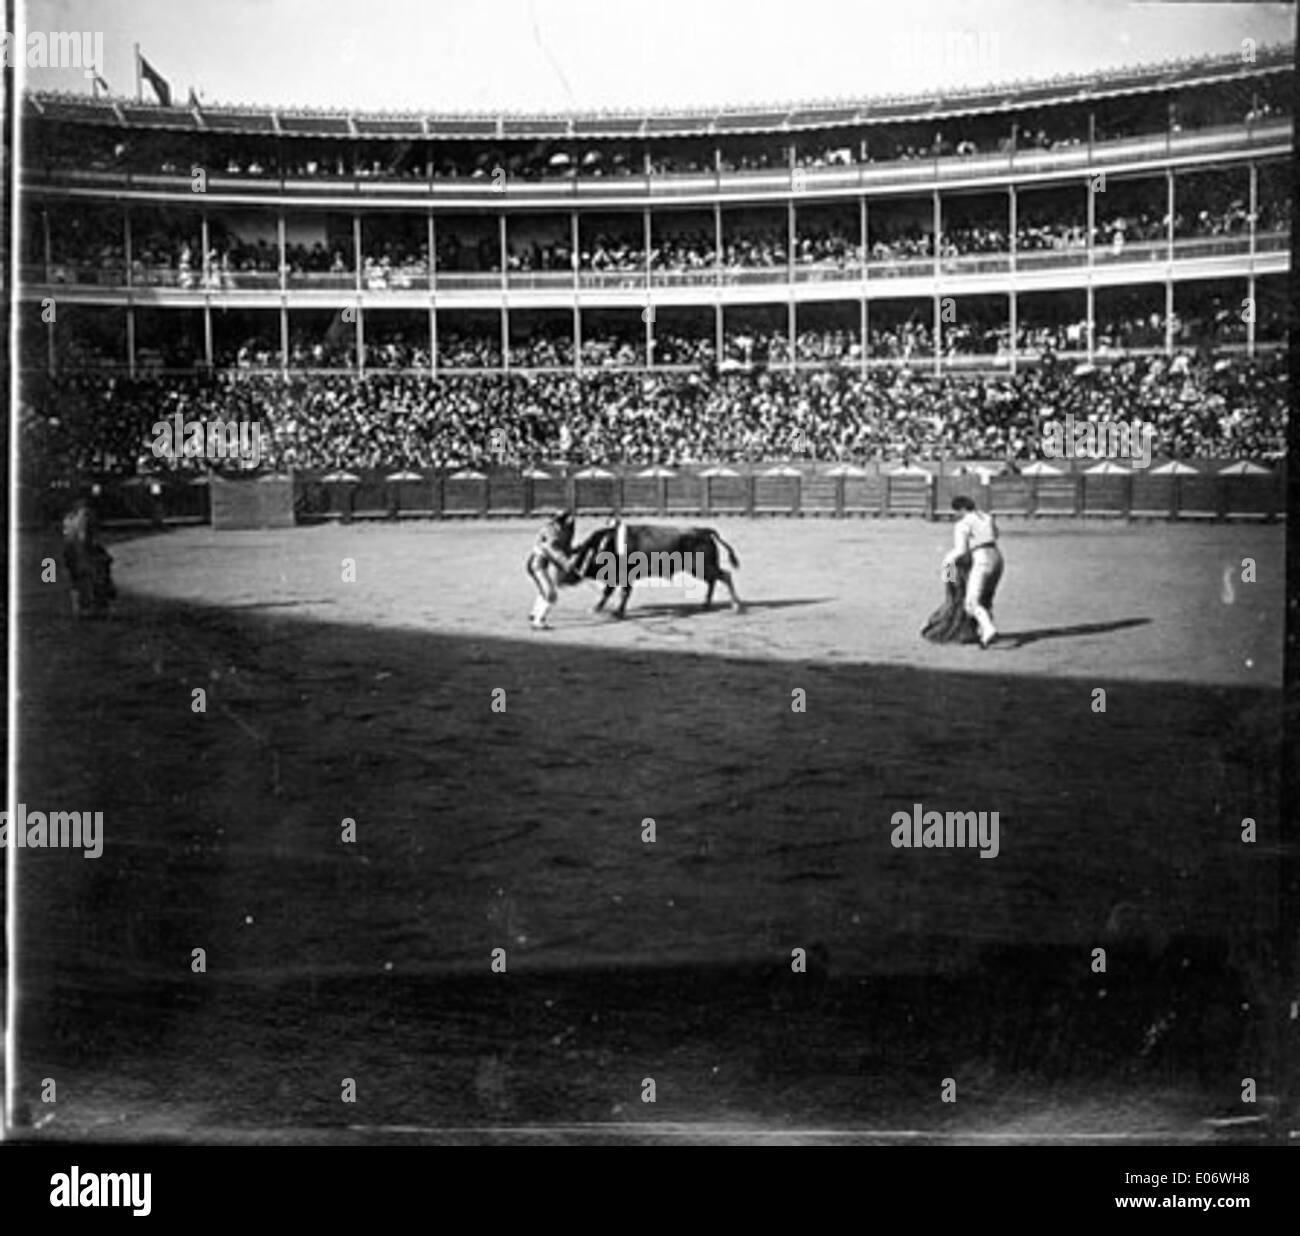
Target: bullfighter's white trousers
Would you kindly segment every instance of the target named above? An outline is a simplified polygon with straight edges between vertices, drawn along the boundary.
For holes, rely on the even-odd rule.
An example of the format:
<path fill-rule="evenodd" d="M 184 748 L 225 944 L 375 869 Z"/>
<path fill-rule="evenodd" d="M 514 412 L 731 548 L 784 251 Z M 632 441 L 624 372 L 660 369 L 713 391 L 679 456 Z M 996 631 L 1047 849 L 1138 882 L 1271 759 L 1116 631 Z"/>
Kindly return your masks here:
<path fill-rule="evenodd" d="M 528 573 L 538 591 L 538 596 L 534 603 L 531 613 L 531 621 L 534 626 L 546 626 L 547 615 L 558 599 L 558 592 L 554 581 L 552 563 L 540 555 L 534 555 L 529 558 L 527 565 Z"/>
<path fill-rule="evenodd" d="M 974 617 L 979 627 L 981 638 L 986 643 L 997 634 L 991 615 L 994 597 L 1004 569 L 1004 561 L 997 547 L 973 549 L 971 567 L 968 579 L 965 600 L 965 611 Z"/>

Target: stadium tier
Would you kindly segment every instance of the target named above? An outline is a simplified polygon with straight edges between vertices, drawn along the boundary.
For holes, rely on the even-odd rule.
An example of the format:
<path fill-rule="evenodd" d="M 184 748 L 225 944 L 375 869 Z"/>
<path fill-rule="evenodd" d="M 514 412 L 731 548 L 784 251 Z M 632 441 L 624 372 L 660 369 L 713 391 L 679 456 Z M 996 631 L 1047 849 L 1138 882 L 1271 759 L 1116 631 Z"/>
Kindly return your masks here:
<path fill-rule="evenodd" d="M 1195 409 L 1195 431 L 1166 448 L 1279 456 L 1285 400 L 1272 354 L 1286 348 L 1292 195 L 1291 49 L 1258 50 L 1238 56 L 932 97 L 657 114 L 369 115 L 251 107 L 153 107 L 119 99 L 31 94 L 23 102 L 20 347 L 38 420 L 113 377 L 166 384 L 167 402 L 222 415 L 233 375 L 255 378 L 238 398 L 278 424 L 300 427 L 288 458 L 342 467 L 385 441 L 390 463 L 472 463 L 491 448 L 465 439 L 464 424 L 495 407 L 536 458 L 655 460 L 686 450 L 727 455 L 715 439 L 721 419 L 754 429 L 775 393 L 826 422 L 808 452 L 964 450 L 976 439 L 1014 456 L 1016 431 L 950 419 L 995 384 L 1018 406 L 1036 394 L 1023 375 L 1048 360 L 1058 372 L 1128 366 L 1105 381 L 1120 395 L 1147 376 L 1175 394 L 1210 388 L 1195 377 L 1228 358 L 1240 390 L 1269 387 L 1246 408 L 1225 401 Z M 884 433 L 879 419 L 903 373 L 944 381 L 929 425 Z M 672 432 L 647 438 L 642 426 L 582 428 L 597 401 L 656 409 Z M 132 465 L 133 444 L 103 440 L 94 449 L 115 468 Z M 704 430 L 694 408 L 701 389 L 713 400 Z M 308 410 L 291 417 L 287 390 Z"/>

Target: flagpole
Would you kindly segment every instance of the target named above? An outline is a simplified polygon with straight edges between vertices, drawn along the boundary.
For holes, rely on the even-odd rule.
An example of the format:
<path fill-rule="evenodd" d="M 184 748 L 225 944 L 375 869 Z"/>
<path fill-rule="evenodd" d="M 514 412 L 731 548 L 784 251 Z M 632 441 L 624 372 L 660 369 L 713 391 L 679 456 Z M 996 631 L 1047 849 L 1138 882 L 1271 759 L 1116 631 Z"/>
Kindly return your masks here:
<path fill-rule="evenodd" d="M 137 42 L 133 44 L 134 50 L 135 74 L 135 91 L 137 104 L 142 102 L 141 60 L 140 55 L 140 44 Z"/>

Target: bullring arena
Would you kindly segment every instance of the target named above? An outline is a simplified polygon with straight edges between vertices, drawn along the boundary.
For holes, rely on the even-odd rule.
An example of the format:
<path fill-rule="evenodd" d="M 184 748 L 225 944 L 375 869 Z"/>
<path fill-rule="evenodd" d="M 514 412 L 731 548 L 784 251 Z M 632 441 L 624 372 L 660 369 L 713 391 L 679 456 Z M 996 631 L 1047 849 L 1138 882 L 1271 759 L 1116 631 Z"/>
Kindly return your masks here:
<path fill-rule="evenodd" d="M 936 600 L 947 526 L 924 521 L 713 520 L 739 553 L 743 615 L 675 589 L 637 586 L 625 621 L 591 615 L 592 586 L 564 589 L 551 633 L 527 629 L 530 594 L 521 565 L 534 522 L 326 526 L 246 533 L 190 528 L 113 540 L 121 602 L 109 623 L 74 624 L 62 588 L 26 586 L 22 801 L 93 801 L 105 811 L 105 856 L 74 864 L 29 851 L 22 864 L 25 1075 L 66 1079 L 48 1136 L 283 1135 L 291 1138 L 456 1140 L 563 1122 L 570 1137 L 681 1136 L 748 1139 L 808 1128 L 957 1137 L 1210 1137 L 1206 1103 L 1226 1102 L 1224 1046 L 1246 1067 L 1263 1049 L 1274 850 L 1238 841 L 1242 815 L 1272 835 L 1285 537 L 1279 525 L 1007 523 L 998 646 L 931 647 L 916 632 Z M 1001 854 L 892 850 L 890 815 L 913 806 L 1000 811 Z M 71 1014 L 97 1024 L 94 1050 L 66 1055 L 56 1030 Z M 958 1077 L 963 1100 L 949 1117 L 919 1100 L 936 1076 Z M 351 1121 L 338 1117 L 335 1074 L 357 1077 L 362 1098 Z M 1087 957 L 1095 945 L 1112 949 L 1115 972 L 1098 991 Z M 189 942 L 207 948 L 209 974 L 189 974 Z M 508 949 L 509 983 L 486 966 L 494 947 Z M 645 1076 L 660 1087 L 650 1118 L 637 1100 Z M 793 947 L 809 950 L 809 975 L 789 974 Z M 29 544 L 28 582 L 51 544 Z M 356 820 L 358 843 L 340 845 L 342 819 Z"/>
<path fill-rule="evenodd" d="M 1084 40 L 1077 5 L 1048 1 L 951 13 L 830 4 L 699 32 L 704 5 L 610 29 L 555 3 L 543 14 L 415 4 L 402 20 L 341 10 L 305 33 L 292 5 L 190 7 L 184 27 L 134 11 L 102 74 L 23 65 L 15 78 L 14 365 L 12 810 L 28 813 L 7 865 L 6 1133 L 33 1142 L 331 1143 L 588 1142 L 1283 1143 L 1295 1138 L 1294 855 L 1280 819 L 1294 199 L 1294 13 L 1283 6 L 1145 6 Z M 562 587 L 545 631 L 546 584 L 524 565 L 560 539 L 573 509 L 579 539 L 623 520 L 714 528 L 737 553 L 740 611 L 684 585 L 636 585 L 625 618 L 595 612 L 592 581 Z M 986 614 L 940 575 L 947 551 L 969 550 L 974 594 L 995 569 L 1005 555 L 992 646 L 928 642 L 920 632 L 942 601 L 953 637 Z M 70 812 L 102 823 L 101 848 L 40 844 Z M 555 22 L 564 54 L 615 73 L 565 81 L 541 36 Z M 973 45 L 1008 62 L 920 63 L 918 50 Z M 970 827 L 979 844 L 934 843 L 931 820 Z M 715 545 L 694 531 L 637 544 Z M 1006 1172 L 1001 1201 L 1041 1176 Z"/>

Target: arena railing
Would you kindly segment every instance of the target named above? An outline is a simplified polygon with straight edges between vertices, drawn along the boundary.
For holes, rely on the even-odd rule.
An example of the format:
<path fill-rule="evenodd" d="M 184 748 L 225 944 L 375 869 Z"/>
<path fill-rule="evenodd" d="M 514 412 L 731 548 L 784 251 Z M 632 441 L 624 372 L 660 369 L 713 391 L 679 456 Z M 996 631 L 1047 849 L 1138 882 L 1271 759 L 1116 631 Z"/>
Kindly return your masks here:
<path fill-rule="evenodd" d="M 411 265 L 391 269 L 387 272 L 379 271 L 363 272 L 361 280 L 362 289 L 368 291 L 382 291 L 429 290 L 432 271 L 427 266 Z M 364 260 L 371 255 L 362 255 Z"/>
<path fill-rule="evenodd" d="M 50 286 L 75 286 L 114 287 L 122 288 L 126 286 L 127 270 L 124 262 L 110 263 L 95 261 L 79 261 L 75 259 L 51 262 L 48 273 Z"/>
<path fill-rule="evenodd" d="M 1250 246 L 1249 236 L 1244 234 L 1213 237 L 1193 237 L 1175 238 L 1173 245 L 1174 260 L 1208 257 L 1231 256 L 1249 252 Z"/>
<path fill-rule="evenodd" d="M 129 273 L 130 287 L 154 287 L 173 288 L 186 291 L 202 290 L 204 286 L 203 273 L 201 269 L 153 265 L 133 265 Z"/>
<path fill-rule="evenodd" d="M 719 282 L 723 285 L 742 285 L 767 284 L 776 282 L 785 283 L 789 277 L 789 268 L 785 263 L 778 266 L 724 266 L 719 269 Z"/>
<path fill-rule="evenodd" d="M 500 289 L 505 281 L 501 271 L 494 272 L 438 272 L 435 277 L 435 287 L 445 290 L 487 290 Z"/>
<path fill-rule="evenodd" d="M 289 272 L 282 278 L 278 272 L 262 270 L 184 270 L 166 267 L 137 267 L 128 272 L 124 266 L 56 260 L 48 268 L 28 261 L 20 269 L 27 286 L 105 287 L 125 290 L 129 287 L 162 287 L 184 291 L 287 290 L 354 291 L 357 286 L 357 272 Z M 503 279 L 501 272 L 437 272 L 430 276 L 409 273 L 378 281 L 362 276 L 362 291 L 487 290 L 541 290 L 558 288 L 642 290 L 647 286 L 644 269 L 617 271 L 512 271 Z M 806 282 L 860 282 L 865 276 L 857 263 L 810 262 L 759 266 L 703 266 L 695 268 L 653 268 L 649 285 L 661 287 L 724 286 L 767 284 L 777 287 Z M 940 259 L 940 275 L 956 277 L 1023 270 L 1088 266 L 1089 250 L 1084 246 L 1074 248 L 962 253 Z M 1175 237 L 1172 248 L 1173 261 L 1250 255 L 1252 246 L 1247 232 L 1225 235 Z M 1092 265 L 1142 264 L 1170 260 L 1170 242 L 1164 238 L 1094 246 Z M 865 278 L 872 280 L 933 275 L 935 264 L 932 256 L 868 258 Z M 1256 235 L 1254 253 L 1279 252 L 1289 248 L 1289 233 L 1275 231 Z"/>
<path fill-rule="evenodd" d="M 934 270 L 934 257 L 896 258 L 883 259 L 872 257 L 867 261 L 868 279 L 920 276 L 932 275 Z"/>
<path fill-rule="evenodd" d="M 861 263 L 847 263 L 843 265 L 828 263 L 805 263 L 794 266 L 794 282 L 860 282 L 864 277 L 864 271 Z"/>
<path fill-rule="evenodd" d="M 356 290 L 358 273 L 354 270 L 339 272 L 307 272 L 290 270 L 286 272 L 285 286 L 290 289 L 327 290 Z"/>
<path fill-rule="evenodd" d="M 646 286 L 647 278 L 644 265 L 619 271 L 609 270 L 596 271 L 592 270 L 583 270 L 579 271 L 578 286 L 584 289 L 642 289 Z"/>
<path fill-rule="evenodd" d="M 1135 263 L 1154 261 L 1167 261 L 1169 257 L 1169 244 L 1167 240 L 1157 241 L 1127 241 L 1121 245 L 1097 245 L 1093 251 L 1093 265 Z"/>
<path fill-rule="evenodd" d="M 245 290 L 266 290 L 279 289 L 282 285 L 282 276 L 278 271 L 229 269 L 209 271 L 203 278 L 203 287 L 208 291 Z"/>
<path fill-rule="evenodd" d="M 554 288 L 571 288 L 575 286 L 575 273 L 571 271 L 511 271 L 508 276 L 508 283 L 511 288 L 526 290 L 534 290 Z"/>
<path fill-rule="evenodd" d="M 718 284 L 718 269 L 714 264 L 696 268 L 676 269 L 656 268 L 651 271 L 652 286 L 696 286 Z"/>
<path fill-rule="evenodd" d="M 638 201 L 650 195 L 651 180 L 643 175 L 624 177 L 579 178 L 573 182 L 573 195 L 579 199 L 586 197 L 613 198 L 626 198 L 630 201 Z"/>
<path fill-rule="evenodd" d="M 938 180 L 953 179 L 992 178 L 1013 173 L 1016 165 L 1016 157 L 1011 151 L 979 153 L 972 155 L 939 157 L 935 162 L 935 171 Z"/>
<path fill-rule="evenodd" d="M 1009 368 L 1011 355 L 994 344 L 977 350 L 945 352 L 942 358 L 943 367 L 948 371 L 978 370 L 992 365 Z"/>
<path fill-rule="evenodd" d="M 1104 165 L 1108 168 L 1114 160 L 1107 157 L 1107 152 L 1101 152 L 1099 146 L 1091 149 L 1086 145 L 1073 145 L 1047 150 L 1036 148 L 1014 152 L 1011 158 L 1011 175 L 1039 174 L 1071 169 L 1084 173 L 1094 165 Z"/>
<path fill-rule="evenodd" d="M 849 352 L 833 355 L 810 355 L 800 352 L 795 361 L 795 368 L 800 371 L 811 372 L 828 369 L 835 369 L 859 370 L 862 364 L 862 357 Z"/>
<path fill-rule="evenodd" d="M 1256 252 L 1272 251 L 1270 252 L 1284 251 L 1290 249 L 1291 237 L 1290 232 L 1271 232 L 1257 234 L 1255 241 Z"/>
<path fill-rule="evenodd" d="M 282 364 L 278 346 L 265 348 L 258 358 L 240 363 L 232 352 L 218 353 L 211 367 L 200 357 L 187 367 L 153 365 L 147 358 L 148 342 L 139 348 L 134 376 L 145 377 L 159 373 L 191 377 L 210 373 L 233 378 L 245 374 L 299 378 L 320 374 L 367 380 L 394 372 L 426 377 L 474 377 L 500 379 L 511 373 L 524 375 L 541 372 L 572 374 L 579 370 L 567 365 L 561 368 L 513 364 L 506 371 L 497 352 L 465 364 L 460 358 L 439 358 L 435 369 L 432 362 L 391 366 L 370 358 L 362 369 L 345 360 L 326 366 L 302 363 L 291 356 L 287 365 Z M 886 371 L 903 367 L 925 376 L 974 367 L 993 373 L 1008 371 L 1012 357 L 1005 351 L 994 353 L 963 348 L 935 357 L 932 337 L 917 340 L 910 356 L 895 353 L 880 330 L 872 328 L 868 355 L 817 357 L 800 354 L 796 365 L 804 370 L 849 368 Z M 1248 355 L 1251 347 L 1239 338 L 1245 324 L 1234 324 L 1234 336 L 1215 335 L 1208 325 L 1192 336 L 1174 338 L 1173 353 L 1167 352 L 1164 327 L 1126 326 L 1122 336 L 1099 322 L 1094 331 L 1094 363 L 1105 365 L 1128 358 L 1157 358 L 1211 344 L 1234 354 Z M 606 361 L 601 346 L 584 343 L 583 371 L 653 374 L 700 373 L 713 365 L 711 340 L 701 351 L 684 358 L 668 350 L 672 340 L 660 343 L 653 366 L 644 364 L 644 342 L 640 337 L 626 344 L 635 351 L 635 359 Z M 1015 365 L 1033 367 L 1047 351 L 1058 358 L 1084 361 L 1088 355 L 1082 343 L 1063 348 L 1037 341 L 1024 341 L 1015 352 Z M 95 361 L 82 356 L 59 367 L 67 374 L 90 372 L 131 376 L 131 365 L 124 359 L 102 355 Z M 1263 357 L 1286 351 L 1285 321 L 1279 317 L 1260 320 L 1269 332 L 1254 339 L 1254 356 Z M 18 368 L 28 381 L 39 382 L 49 376 L 43 344 L 34 352 L 29 346 Z M 781 353 L 766 363 L 756 362 L 755 369 L 789 369 L 788 353 Z"/>
<path fill-rule="evenodd" d="M 1096 475 L 1077 465 L 1058 474 L 995 473 L 1000 464 L 870 462 L 833 464 L 777 460 L 773 462 L 577 469 L 570 465 L 545 465 L 525 471 L 493 465 L 418 469 L 301 470 L 291 473 L 297 522 L 508 517 L 535 517 L 563 507 L 589 518 L 648 516 L 662 518 L 737 516 L 950 518 L 951 497 L 964 493 L 1000 517 L 1107 519 L 1277 520 L 1285 514 L 1285 462 L 1276 461 L 1225 474 L 1229 460 L 1192 460 L 1188 474 L 1161 473 L 1156 459 L 1152 469 Z M 208 478 L 195 471 L 141 477 L 95 476 L 103 524 L 121 527 L 209 521 Z M 27 482 L 19 491 L 24 527 L 48 526 L 57 520 L 67 502 L 68 487 Z M 226 478 L 256 484 L 258 475 Z"/>
<path fill-rule="evenodd" d="M 939 267 L 941 274 L 950 275 L 985 273 L 1008 273 L 1013 262 L 1009 253 L 993 253 L 961 254 L 941 259 Z"/>
<path fill-rule="evenodd" d="M 1040 250 L 1017 250 L 1015 257 L 1016 268 L 1021 270 L 1060 267 L 1083 266 L 1088 264 L 1089 254 L 1086 246 L 1077 246 L 1071 248 Z"/>

